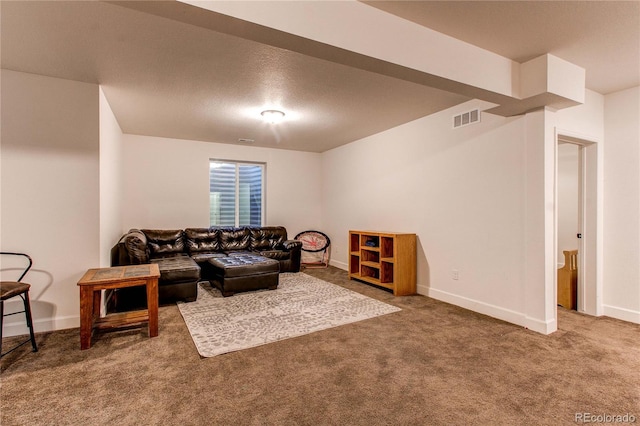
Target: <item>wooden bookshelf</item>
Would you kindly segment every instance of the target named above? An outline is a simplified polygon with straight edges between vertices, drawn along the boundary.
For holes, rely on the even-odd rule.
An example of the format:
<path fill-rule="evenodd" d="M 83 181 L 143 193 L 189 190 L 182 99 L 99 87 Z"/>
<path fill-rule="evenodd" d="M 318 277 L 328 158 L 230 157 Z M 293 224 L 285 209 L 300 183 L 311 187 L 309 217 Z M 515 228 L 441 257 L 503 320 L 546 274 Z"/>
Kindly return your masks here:
<path fill-rule="evenodd" d="M 392 290 L 395 296 L 400 296 L 416 294 L 416 234 L 361 231 L 349 231 L 349 278 L 354 279 Z"/>

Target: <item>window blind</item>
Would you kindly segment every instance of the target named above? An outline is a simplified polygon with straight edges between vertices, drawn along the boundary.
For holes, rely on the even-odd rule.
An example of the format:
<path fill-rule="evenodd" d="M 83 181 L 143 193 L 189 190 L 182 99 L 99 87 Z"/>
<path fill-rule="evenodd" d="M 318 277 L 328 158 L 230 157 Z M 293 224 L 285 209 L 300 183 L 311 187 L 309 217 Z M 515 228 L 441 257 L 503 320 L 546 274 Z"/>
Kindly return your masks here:
<path fill-rule="evenodd" d="M 211 160 L 210 165 L 210 226 L 262 226 L 264 203 L 263 193 L 264 171 L 264 165 Z"/>

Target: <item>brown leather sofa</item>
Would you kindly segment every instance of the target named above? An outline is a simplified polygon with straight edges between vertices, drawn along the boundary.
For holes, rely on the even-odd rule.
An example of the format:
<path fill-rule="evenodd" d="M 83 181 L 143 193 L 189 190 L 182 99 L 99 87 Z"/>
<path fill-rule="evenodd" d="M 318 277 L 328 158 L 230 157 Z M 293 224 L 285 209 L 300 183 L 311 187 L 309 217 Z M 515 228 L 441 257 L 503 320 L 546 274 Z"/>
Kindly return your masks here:
<path fill-rule="evenodd" d="M 162 304 L 171 303 L 178 300 L 193 301 L 197 296 L 197 283 L 202 280 L 214 280 L 219 274 L 219 270 L 208 260 L 233 256 L 258 255 L 279 261 L 279 272 L 300 272 L 301 241 L 288 240 L 286 228 L 279 226 L 274 227 L 260 227 L 188 228 L 184 230 L 166 230 L 132 229 L 121 238 L 111 251 L 111 266 L 118 266 L 134 264 L 158 263 L 161 275 L 159 282 L 159 297 Z M 135 289 L 117 293 L 118 304 L 123 305 L 126 299 L 143 299 L 145 294 L 134 295 Z M 253 280 L 247 291 L 262 288 L 260 282 Z M 273 280 L 265 281 L 264 288 L 273 288 Z M 233 291 L 243 291 L 242 287 Z"/>

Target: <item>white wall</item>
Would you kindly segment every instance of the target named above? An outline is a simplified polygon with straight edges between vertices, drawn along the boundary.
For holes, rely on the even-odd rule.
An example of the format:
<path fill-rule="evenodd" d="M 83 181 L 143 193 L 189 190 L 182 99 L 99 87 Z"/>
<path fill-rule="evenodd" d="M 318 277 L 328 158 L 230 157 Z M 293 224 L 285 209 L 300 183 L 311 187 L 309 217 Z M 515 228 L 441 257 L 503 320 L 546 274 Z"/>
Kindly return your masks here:
<path fill-rule="evenodd" d="M 542 192 L 541 181 L 527 182 L 526 165 L 543 173 L 542 140 L 531 141 L 529 149 L 541 151 L 535 162 L 526 156 L 527 142 L 526 117 L 503 118 L 483 113 L 481 123 L 452 130 L 452 116 L 477 106 L 486 107 L 483 103 L 472 101 L 327 152 L 323 153 L 323 228 L 333 240 L 333 264 L 346 269 L 347 255 L 347 237 L 349 229 L 366 229 L 416 233 L 418 237 L 418 292 L 524 325 L 528 317 L 543 324 L 544 294 L 538 294 L 538 317 L 526 313 L 529 302 L 525 300 L 525 265 L 526 233 L 541 234 L 527 226 L 530 185 Z M 544 124 L 542 115 L 532 122 L 539 130 L 531 137 L 542 138 Z M 453 280 L 450 273 L 454 269 L 459 270 L 459 280 Z M 543 214 L 539 212 L 540 221 L 533 221 L 533 227 L 541 227 Z M 539 253 L 538 264 L 544 265 L 544 257 Z"/>
<path fill-rule="evenodd" d="M 560 110 L 555 113 L 556 123 L 559 129 L 571 132 L 572 133 L 581 135 L 589 140 L 600 141 L 604 140 L 604 96 L 598 93 L 587 89 L 585 92 L 585 101 L 582 105 L 578 105 L 573 107 Z"/>
<path fill-rule="evenodd" d="M 266 225 L 286 225 L 290 237 L 303 230 L 319 228 L 321 221 L 321 158 L 320 154 L 128 135 L 123 135 L 102 91 L 95 85 L 2 70 L 2 115 L 0 209 L 0 242 L 2 250 L 28 252 L 34 259 L 34 267 L 25 280 L 32 284 L 31 297 L 36 332 L 79 326 L 79 300 L 77 282 L 88 268 L 108 265 L 110 249 L 124 231 L 132 227 L 161 228 L 208 227 L 208 159 L 215 158 L 262 162 L 267 164 L 266 189 Z M 8 336 L 28 332 L 20 315 L 5 321 L 4 334 Z M 3 259 L 0 271 L 5 279 L 16 279 L 15 262 Z M 7 312 L 19 310 L 17 303 L 6 303 Z"/>
<path fill-rule="evenodd" d="M 558 202 L 558 236 L 557 257 L 558 267 L 564 264 L 564 258 L 563 251 L 568 250 L 578 250 L 577 234 L 579 229 L 578 224 L 578 145 L 564 143 L 558 145 L 558 171 L 557 184 L 558 194 L 557 198 Z"/>
<path fill-rule="evenodd" d="M 585 104 L 558 112 L 540 111 L 513 118 L 502 118 L 483 113 L 481 124 L 451 130 L 451 116 L 475 107 L 486 108 L 486 104 L 473 101 L 327 152 L 323 154 L 323 227 L 333 240 L 333 265 L 346 269 L 348 229 L 365 229 L 414 232 L 418 235 L 418 292 L 547 333 L 556 330 L 554 280 L 556 265 L 554 225 L 555 167 L 555 130 L 560 129 L 589 136 L 590 140 L 603 140 L 603 96 L 587 90 Z M 452 280 L 452 269 L 459 270 L 460 280 Z"/>
<path fill-rule="evenodd" d="M 244 146 L 131 135 L 124 134 L 124 180 L 123 231 L 133 228 L 148 228 L 171 229 L 209 226 L 209 159 L 219 159 L 261 162 L 266 163 L 266 225 L 281 225 L 286 227 L 291 239 L 300 231 L 319 228 L 321 221 L 321 154 Z"/>
<path fill-rule="evenodd" d="M 578 310 L 593 315 L 602 315 L 603 289 L 604 253 L 603 249 L 604 231 L 603 221 L 604 213 L 604 150 L 606 143 L 604 139 L 604 96 L 588 90 L 585 94 L 585 104 L 553 113 L 553 121 L 549 127 L 559 139 L 567 139 L 577 141 L 583 145 L 581 153 L 584 169 L 581 171 L 585 194 L 584 203 L 584 222 L 581 227 L 583 238 L 578 241 L 579 250 L 578 265 Z M 553 229 L 546 230 L 553 234 Z"/>
<path fill-rule="evenodd" d="M 100 267 L 110 266 L 110 251 L 122 234 L 122 196 L 123 186 L 122 173 L 122 144 L 123 134 L 107 100 L 101 88 L 99 91 L 100 135 Z"/>
<path fill-rule="evenodd" d="M 78 292 L 76 283 L 87 268 L 105 264 L 108 249 L 121 233 L 132 227 L 169 228 L 208 226 L 208 160 L 212 158 L 263 162 L 267 163 L 267 225 L 286 225 L 291 238 L 301 230 L 319 228 L 331 236 L 333 264 L 346 269 L 348 229 L 374 229 L 417 233 L 419 292 L 520 324 L 549 321 L 548 300 L 541 299 L 548 290 L 538 286 L 547 255 L 531 258 L 538 244 L 547 247 L 545 237 L 535 242 L 533 236 L 546 227 L 549 125 L 581 134 L 592 140 L 606 141 L 605 171 L 604 314 L 640 323 L 640 171 L 639 87 L 603 97 L 587 90 L 587 104 L 554 113 L 544 112 L 510 119 L 483 114 L 481 123 L 452 131 L 451 116 L 486 103 L 473 101 L 321 154 L 129 135 L 122 134 L 97 85 L 2 70 L 0 192 L 0 242 L 2 250 L 26 251 L 34 257 L 35 266 L 26 279 L 31 283 L 36 332 L 78 326 Z M 5 335 L 27 332 L 20 318 L 7 319 Z M 0 265 L 3 278 L 15 272 L 10 261 Z M 451 269 L 460 270 L 460 280 L 451 279 Z"/>
<path fill-rule="evenodd" d="M 7 251 L 21 251 L 30 254 L 34 260 L 33 268 L 24 281 L 30 283 L 35 332 L 79 326 L 79 293 L 77 282 L 86 270 L 99 264 L 99 93 L 97 85 L 2 70 L 2 91 L 1 198 L 1 249 Z M 23 317 L 17 315 L 6 319 L 4 335 L 26 334 Z M 3 276 L 12 272 L 9 264 L 2 262 Z M 17 310 L 17 301 L 6 304 L 6 310 Z"/>
<path fill-rule="evenodd" d="M 564 263 L 563 250 L 574 250 L 578 248 L 576 238 L 578 213 L 577 209 L 578 185 L 578 158 L 577 145 L 565 144 L 560 144 L 557 151 L 558 173 L 557 177 L 558 201 L 558 242 L 557 253 L 558 263 Z M 604 96 L 589 90 L 585 90 L 585 104 L 557 111 L 554 116 L 557 133 L 578 137 L 598 144 L 598 155 L 602 158 L 604 139 Z M 603 166 L 599 165 L 599 175 L 602 175 Z M 598 187 L 602 192 L 602 186 Z M 601 181 L 602 176 L 598 176 Z"/>
<path fill-rule="evenodd" d="M 604 178 L 604 230 L 605 234 L 604 245 L 604 314 L 624 320 L 640 323 L 640 86 L 608 95 L 605 98 L 605 131 Z"/>

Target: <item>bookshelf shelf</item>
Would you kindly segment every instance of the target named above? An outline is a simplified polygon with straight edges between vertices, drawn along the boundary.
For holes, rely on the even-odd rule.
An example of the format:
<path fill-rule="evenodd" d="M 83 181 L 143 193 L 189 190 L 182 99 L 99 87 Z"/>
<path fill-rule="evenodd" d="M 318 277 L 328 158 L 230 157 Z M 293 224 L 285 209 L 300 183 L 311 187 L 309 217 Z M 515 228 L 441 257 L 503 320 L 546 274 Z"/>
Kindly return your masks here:
<path fill-rule="evenodd" d="M 351 230 L 349 234 L 349 251 L 350 255 L 349 272 L 349 278 L 358 280 L 392 290 L 395 296 L 411 295 L 416 293 L 416 234 L 357 231 Z"/>

